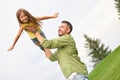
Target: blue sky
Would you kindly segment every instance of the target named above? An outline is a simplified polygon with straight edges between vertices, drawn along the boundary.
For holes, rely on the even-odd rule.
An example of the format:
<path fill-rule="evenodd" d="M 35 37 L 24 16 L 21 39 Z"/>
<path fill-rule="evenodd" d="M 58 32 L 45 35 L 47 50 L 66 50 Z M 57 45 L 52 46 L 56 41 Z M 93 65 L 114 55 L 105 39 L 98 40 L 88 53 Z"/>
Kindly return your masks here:
<path fill-rule="evenodd" d="M 89 73 L 92 69 L 92 64 L 90 61 L 90 57 L 87 57 L 87 52 L 85 48 L 84 47 L 85 40 L 82 34 L 86 34 L 94 38 L 99 38 L 103 44 L 104 43 L 107 47 L 108 46 L 112 49 L 114 49 L 119 45 L 120 41 L 120 36 L 119 38 L 120 30 L 119 24 L 120 25 L 118 18 L 117 11 L 115 7 L 114 2 L 113 0 L 33 0 L 19 0 L 21 1 L 13 0 L 14 1 L 7 0 L 3 0 L 5 1 L 0 1 L 0 11 L 1 9 L 0 15 L 1 19 L 0 20 L 1 24 L 0 35 L 0 79 L 3 80 L 59 80 L 65 80 L 64 76 L 63 75 L 57 62 L 51 62 L 45 57 L 43 52 L 36 46 L 32 43 L 29 37 L 26 32 L 23 32 L 14 49 L 13 51 L 7 52 L 7 48 L 10 46 L 14 39 L 19 28 L 18 23 L 16 17 L 16 11 L 20 8 L 24 8 L 29 11 L 29 12 L 35 16 L 51 15 L 55 12 L 59 12 L 59 17 L 56 19 L 47 20 L 43 21 L 43 28 L 42 28 L 46 35 L 48 39 L 56 38 L 57 36 L 57 30 L 59 25 L 62 20 L 66 20 L 70 21 L 73 25 L 74 26 L 73 31 L 71 35 L 75 38 L 76 43 L 79 53 L 80 58 L 81 56 L 81 60 L 85 62 L 88 68 Z"/>

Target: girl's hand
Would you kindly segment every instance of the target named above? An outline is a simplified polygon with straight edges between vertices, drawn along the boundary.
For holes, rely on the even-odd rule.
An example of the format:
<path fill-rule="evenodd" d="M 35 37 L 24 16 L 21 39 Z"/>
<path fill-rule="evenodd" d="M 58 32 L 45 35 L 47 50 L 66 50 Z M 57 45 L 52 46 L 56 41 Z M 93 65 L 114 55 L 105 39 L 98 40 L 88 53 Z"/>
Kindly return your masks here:
<path fill-rule="evenodd" d="M 59 14 L 58 12 L 57 12 L 53 14 L 53 18 L 57 18 Z"/>
<path fill-rule="evenodd" d="M 12 47 L 8 48 L 7 52 L 8 51 L 10 51 L 15 47 L 10 46 Z"/>

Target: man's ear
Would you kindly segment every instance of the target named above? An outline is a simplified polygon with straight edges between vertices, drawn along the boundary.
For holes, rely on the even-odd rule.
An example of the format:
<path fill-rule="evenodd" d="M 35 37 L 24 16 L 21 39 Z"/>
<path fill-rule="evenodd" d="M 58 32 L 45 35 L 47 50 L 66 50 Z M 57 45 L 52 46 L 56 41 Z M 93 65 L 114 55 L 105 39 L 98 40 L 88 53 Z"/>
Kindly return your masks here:
<path fill-rule="evenodd" d="M 68 27 L 67 32 L 68 33 L 70 33 L 70 29 Z"/>

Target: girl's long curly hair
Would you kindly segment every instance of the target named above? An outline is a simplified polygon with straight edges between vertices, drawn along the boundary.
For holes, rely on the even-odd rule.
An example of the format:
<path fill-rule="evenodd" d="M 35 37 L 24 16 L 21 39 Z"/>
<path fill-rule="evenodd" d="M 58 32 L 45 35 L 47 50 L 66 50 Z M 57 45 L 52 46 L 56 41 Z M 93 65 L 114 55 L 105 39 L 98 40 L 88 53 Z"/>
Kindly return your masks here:
<path fill-rule="evenodd" d="M 19 24 L 23 24 L 24 23 L 20 20 L 20 16 L 21 12 L 25 13 L 28 17 L 28 23 L 31 22 L 33 22 L 38 25 L 41 26 L 40 22 L 41 23 L 40 21 L 39 21 L 26 10 L 22 8 L 20 8 L 16 13 L 17 21 L 18 19 Z"/>

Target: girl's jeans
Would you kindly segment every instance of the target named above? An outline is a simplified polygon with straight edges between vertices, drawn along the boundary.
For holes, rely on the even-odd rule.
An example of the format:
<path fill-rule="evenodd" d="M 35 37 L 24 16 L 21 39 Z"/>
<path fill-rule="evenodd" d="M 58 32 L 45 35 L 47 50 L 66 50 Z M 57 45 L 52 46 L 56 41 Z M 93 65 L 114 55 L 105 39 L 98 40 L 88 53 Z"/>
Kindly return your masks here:
<path fill-rule="evenodd" d="M 40 43 L 37 38 L 30 39 L 34 42 L 32 43 Z M 41 34 L 44 38 L 46 38 L 45 34 L 41 31 L 40 35 Z M 40 45 L 39 44 L 40 49 L 44 51 L 44 48 Z"/>

